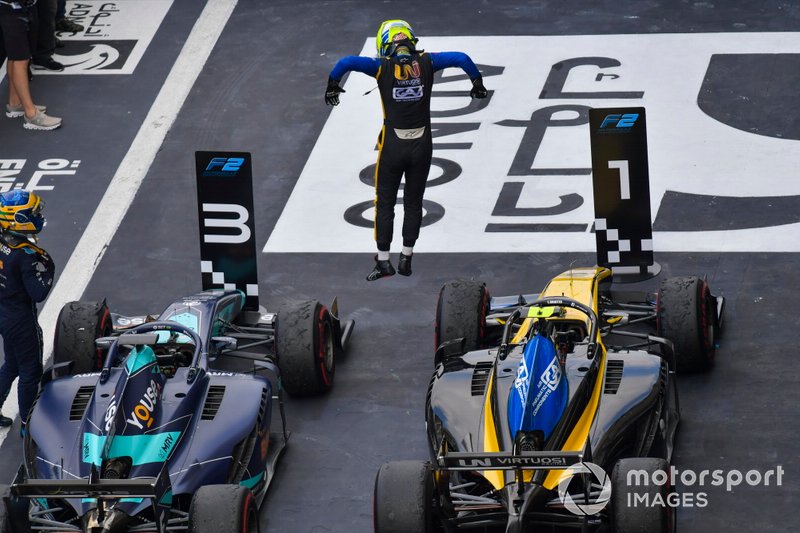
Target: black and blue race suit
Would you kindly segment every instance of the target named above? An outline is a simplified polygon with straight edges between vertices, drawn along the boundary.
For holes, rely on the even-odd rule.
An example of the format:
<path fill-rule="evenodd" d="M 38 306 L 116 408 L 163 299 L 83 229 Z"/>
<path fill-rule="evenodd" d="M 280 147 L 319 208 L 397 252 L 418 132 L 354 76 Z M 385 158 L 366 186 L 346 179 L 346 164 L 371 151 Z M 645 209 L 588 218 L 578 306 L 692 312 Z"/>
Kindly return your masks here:
<path fill-rule="evenodd" d="M 473 81 L 481 76 L 471 57 L 461 52 L 444 52 L 436 53 L 414 52 L 415 53 L 379 58 L 349 56 L 339 60 L 329 75 L 338 82 L 349 71 L 357 71 L 376 77 L 382 101 L 384 114 L 384 124 L 378 139 L 379 154 L 375 172 L 376 206 L 374 232 L 378 250 L 388 251 L 392 240 L 394 211 L 401 178 L 405 175 L 403 199 L 404 217 L 402 232 L 404 246 L 413 247 L 419 235 L 422 218 L 422 203 L 432 158 L 432 143 L 430 101 L 434 72 L 450 67 L 460 67 Z"/>
<path fill-rule="evenodd" d="M 18 395 L 20 418 L 25 422 L 37 393 L 38 386 L 42 373 L 42 333 L 37 318 L 37 303 L 45 299 L 53 284 L 55 270 L 53 261 L 44 250 L 26 241 L 21 241 L 0 233 L 0 334 L 3 339 L 4 362 L 0 370 L 0 406 L 5 402 L 15 378 L 19 376 Z"/>

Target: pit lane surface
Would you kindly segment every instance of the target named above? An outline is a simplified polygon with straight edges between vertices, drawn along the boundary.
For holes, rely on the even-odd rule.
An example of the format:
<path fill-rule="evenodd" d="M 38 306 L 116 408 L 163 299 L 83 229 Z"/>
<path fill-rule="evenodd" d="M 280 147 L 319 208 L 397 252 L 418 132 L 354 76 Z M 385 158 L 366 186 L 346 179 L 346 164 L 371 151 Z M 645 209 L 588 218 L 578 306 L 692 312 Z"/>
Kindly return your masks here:
<path fill-rule="evenodd" d="M 424 41 L 425 36 L 579 35 L 726 32 L 787 32 L 800 30 L 799 8 L 788 2 L 749 3 L 597 2 L 529 3 L 497 2 L 470 8 L 454 2 L 406 2 L 402 8 L 368 2 L 242 2 L 238 4 L 83 296 L 85 300 L 107 297 L 112 308 L 128 315 L 161 310 L 175 296 L 196 291 L 199 285 L 193 150 L 234 149 L 253 152 L 259 247 L 265 246 L 330 114 L 321 99 L 328 70 L 339 56 L 359 53 L 381 19 L 406 17 Z M 316 298 L 327 304 L 338 294 L 342 313 L 357 323 L 346 358 L 338 363 L 336 387 L 328 397 L 289 402 L 286 410 L 293 436 L 260 515 L 268 531 L 371 531 L 372 487 L 377 466 L 390 459 L 426 458 L 423 410 L 425 389 L 432 369 L 433 319 L 437 290 L 446 279 L 469 276 L 486 281 L 494 295 L 538 291 L 550 277 L 575 264 L 594 264 L 591 253 L 420 253 L 414 258 L 414 276 L 366 283 L 372 253 L 270 253 L 260 256 L 262 302 L 272 309 L 287 299 Z M 781 487 L 683 488 L 683 492 L 708 492 L 708 508 L 680 508 L 677 522 L 682 531 L 703 531 L 725 528 L 738 531 L 797 530 L 793 512 L 798 500 L 800 470 L 795 450 L 799 426 L 795 412 L 799 399 L 793 332 L 799 327 L 792 291 L 800 285 L 796 253 L 716 252 L 712 242 L 708 251 L 656 253 L 665 275 L 708 275 L 713 291 L 727 298 L 724 336 L 715 369 L 707 375 L 681 379 L 682 420 L 674 462 L 680 469 L 785 469 Z M 81 162 L 76 172 L 46 191 L 49 224 L 41 240 L 63 266 L 136 134 L 203 6 L 181 1 L 173 2 L 132 74 L 37 76 L 32 87 L 37 98 L 65 117 L 64 129 L 47 135 L 23 132 L 13 120 L 0 120 L 0 158 L 26 159 L 28 177 L 40 161 L 55 158 Z M 776 120 L 764 120 L 765 113 L 782 118 L 797 115 L 797 105 L 782 88 L 796 86 L 798 72 L 761 62 L 761 74 L 773 82 L 765 89 L 749 78 L 710 80 L 735 102 L 764 98 L 758 105 L 718 105 L 740 129 L 774 137 Z M 20 459 L 19 440 L 12 435 L 1 445 L 0 474 L 10 480 Z M 760 204 L 749 204 L 740 215 L 753 220 L 777 215 Z M 787 121 L 779 131 L 789 152 L 797 138 L 796 122 Z M 786 204 L 779 213 L 795 223 L 800 215 L 796 204 Z M 664 221 L 686 217 L 677 211 L 664 212 Z M 693 211 L 699 225 L 712 211 Z M 525 234 L 519 237 L 536 243 L 537 235 Z M 362 98 L 355 90 L 342 97 Z"/>

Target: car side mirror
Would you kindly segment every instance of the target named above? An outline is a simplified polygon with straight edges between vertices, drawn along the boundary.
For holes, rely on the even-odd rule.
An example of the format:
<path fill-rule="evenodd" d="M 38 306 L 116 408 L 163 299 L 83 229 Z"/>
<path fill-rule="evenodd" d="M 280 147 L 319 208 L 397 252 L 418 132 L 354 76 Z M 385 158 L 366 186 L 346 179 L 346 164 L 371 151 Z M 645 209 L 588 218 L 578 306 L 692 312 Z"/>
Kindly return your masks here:
<path fill-rule="evenodd" d="M 98 349 L 105 350 L 109 349 L 118 337 L 102 337 L 95 340 L 95 344 Z"/>

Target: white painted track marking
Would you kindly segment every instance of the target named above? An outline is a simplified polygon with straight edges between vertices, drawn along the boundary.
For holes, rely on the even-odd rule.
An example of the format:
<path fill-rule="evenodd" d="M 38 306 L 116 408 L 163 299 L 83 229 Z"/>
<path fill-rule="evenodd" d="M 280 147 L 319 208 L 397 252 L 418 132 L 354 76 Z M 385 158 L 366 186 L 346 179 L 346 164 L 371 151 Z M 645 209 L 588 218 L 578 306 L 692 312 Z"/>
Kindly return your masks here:
<path fill-rule="evenodd" d="M 195 24 L 149 112 L 78 243 L 40 313 L 39 320 L 43 330 L 45 367 L 50 356 L 56 320 L 64 303 L 80 299 L 134 198 L 164 140 L 239 0 L 209 0 Z M 16 381 L 3 408 L 4 415 L 14 418 L 19 414 Z M 0 433 L 0 446 L 10 432 L 4 428 Z"/>

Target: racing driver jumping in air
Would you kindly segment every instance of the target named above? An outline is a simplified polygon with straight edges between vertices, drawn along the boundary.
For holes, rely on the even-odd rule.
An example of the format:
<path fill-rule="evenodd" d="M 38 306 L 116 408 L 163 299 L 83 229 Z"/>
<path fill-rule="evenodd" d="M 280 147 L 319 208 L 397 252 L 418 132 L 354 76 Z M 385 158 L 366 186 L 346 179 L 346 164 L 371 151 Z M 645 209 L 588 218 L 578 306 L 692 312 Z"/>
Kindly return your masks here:
<path fill-rule="evenodd" d="M 366 279 L 370 281 L 393 275 L 395 270 L 390 261 L 390 247 L 393 232 L 394 210 L 401 178 L 405 173 L 405 183 L 403 196 L 404 216 L 402 229 L 403 245 L 399 259 L 397 272 L 405 276 L 412 275 L 411 263 L 414 246 L 419 235 L 422 218 L 422 202 L 432 158 L 432 139 L 430 103 L 434 72 L 450 67 L 460 67 L 472 81 L 471 97 L 484 99 L 488 94 L 479 71 L 470 57 L 462 52 L 427 53 L 416 48 L 417 39 L 408 23 L 402 20 L 388 20 L 382 23 L 378 31 L 376 45 L 380 57 L 347 56 L 338 61 L 330 73 L 324 100 L 329 105 L 339 105 L 339 93 L 346 92 L 338 84 L 348 71 L 357 71 L 376 77 L 384 111 L 384 124 L 378 139 L 379 154 L 375 172 L 376 204 L 374 228 L 378 252 L 375 266 Z"/>

